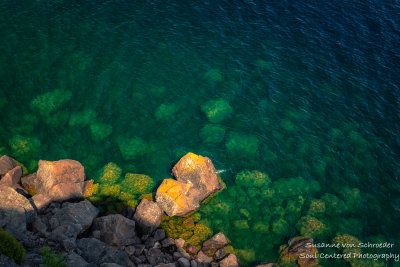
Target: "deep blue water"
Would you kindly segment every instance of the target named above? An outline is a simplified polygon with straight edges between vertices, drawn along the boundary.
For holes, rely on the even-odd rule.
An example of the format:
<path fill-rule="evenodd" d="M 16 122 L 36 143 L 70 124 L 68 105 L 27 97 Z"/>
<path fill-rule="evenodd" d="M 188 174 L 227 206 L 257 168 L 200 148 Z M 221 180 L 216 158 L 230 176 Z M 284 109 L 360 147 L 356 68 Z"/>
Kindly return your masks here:
<path fill-rule="evenodd" d="M 327 192 L 346 202 L 345 189 L 359 188 L 361 197 L 358 206 L 336 215 L 325 214 L 320 217 L 331 229 L 328 236 L 316 236 L 316 240 L 329 241 L 338 233 L 347 233 L 363 240 L 375 240 L 378 235 L 399 245 L 400 233 L 397 226 L 400 219 L 400 88 L 400 1 L 271 1 L 216 1 L 167 3 L 160 1 L 88 1 L 77 3 L 66 1 L 3 1 L 0 5 L 0 105 L 1 113 L 0 146 L 2 153 L 11 154 L 34 171 L 38 159 L 74 158 L 84 163 L 89 178 L 96 178 L 97 171 L 108 162 L 115 162 L 126 172 L 149 174 L 157 183 L 169 176 L 171 168 L 181 156 L 190 151 L 210 157 L 218 169 L 228 170 L 222 176 L 229 187 L 214 202 L 221 201 L 235 210 L 245 209 L 251 213 L 251 218 L 236 213 L 222 220 L 215 218 L 215 210 L 207 207 L 200 211 L 206 224 L 214 230 L 226 232 L 244 262 L 250 263 L 276 260 L 279 246 L 300 233 L 295 222 L 307 214 L 310 199 L 320 199 Z M 278 204 L 267 200 L 261 203 L 252 204 L 259 197 L 246 188 L 239 190 L 234 178 L 241 170 L 258 170 L 269 174 L 274 184 L 287 178 L 302 176 L 307 182 L 318 181 L 321 190 L 300 193 L 305 199 L 299 215 L 292 215 L 287 204 L 294 196 L 276 196 Z M 71 125 L 72 114 L 91 108 L 97 113 L 96 121 L 107 124 L 112 132 L 100 140 L 93 137 L 89 125 Z M 39 112 L 29 104 L 37 97 L 56 88 L 73 95 L 54 110 Z M 225 99 L 234 110 L 230 117 L 218 123 L 208 121 L 200 107 L 211 99 Z M 121 151 L 130 138 L 140 137 L 146 144 L 143 152 L 136 156 L 124 156 Z M 217 142 L 206 142 L 200 133 L 206 123 L 222 127 L 226 131 Z M 247 144 L 237 144 L 232 141 L 232 132 L 256 138 L 257 145 L 246 152 Z M 26 149 L 13 145 L 21 136 L 25 140 L 37 139 L 41 145 Z M 287 222 L 287 231 L 275 233 L 272 226 L 280 217 Z M 252 227 L 262 221 L 269 229 L 267 233 L 256 232 Z M 172 113 L 157 115 L 157 111 L 163 103 L 172 108 Z M 236 227 L 234 221 L 248 220 L 249 229 Z M 283 214 L 272 212 L 278 206 L 284 210 Z M 220 78 L 208 75 L 212 69 Z M 256 256 L 244 256 L 250 249 Z M 229 143 L 240 148 L 231 150 Z M 241 203 L 236 200 L 241 197 L 247 201 Z M 265 242 L 273 245 L 265 249 Z"/>

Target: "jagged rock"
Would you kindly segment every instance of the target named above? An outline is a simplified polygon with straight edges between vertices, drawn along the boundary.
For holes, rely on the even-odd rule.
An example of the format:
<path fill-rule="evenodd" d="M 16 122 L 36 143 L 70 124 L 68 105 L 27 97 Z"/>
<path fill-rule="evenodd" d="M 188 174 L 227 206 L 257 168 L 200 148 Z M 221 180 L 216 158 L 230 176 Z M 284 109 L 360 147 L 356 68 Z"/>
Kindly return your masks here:
<path fill-rule="evenodd" d="M 105 216 L 94 219 L 93 229 L 100 231 L 100 240 L 111 246 L 125 246 L 133 244 L 138 242 L 137 240 L 138 238 L 135 232 L 135 222 L 119 214 L 114 214 Z"/>
<path fill-rule="evenodd" d="M 112 262 L 123 266 L 127 266 L 132 263 L 130 263 L 128 255 L 124 252 L 120 250 L 113 248 L 102 242 L 94 238 L 83 238 L 77 240 L 77 247 L 81 250 L 81 255 L 87 262 L 92 263 L 99 265 L 102 263 L 107 263 Z"/>
<path fill-rule="evenodd" d="M 190 152 L 183 156 L 179 161 L 173 168 L 172 172 L 176 179 L 180 182 L 189 183 L 194 184 L 191 190 L 196 189 L 197 191 L 190 195 L 196 198 L 199 203 L 210 195 L 223 188 L 222 187 L 219 182 L 217 177 L 215 168 L 209 158 L 200 156 Z"/>
<path fill-rule="evenodd" d="M 143 199 L 137 207 L 135 212 L 134 219 L 137 224 L 137 228 L 139 232 L 143 235 L 150 234 L 161 224 L 161 220 L 163 212 L 162 211 L 158 205 L 154 202 Z"/>
<path fill-rule="evenodd" d="M 219 262 L 220 267 L 239 267 L 240 265 L 240 264 L 237 258 L 234 254 L 230 254 L 230 255 Z"/>
<path fill-rule="evenodd" d="M 6 185 L 10 187 L 14 187 L 17 186 L 21 179 L 22 175 L 22 169 L 20 166 L 16 166 L 5 174 L 3 178 L 0 180 L 0 184 Z"/>
<path fill-rule="evenodd" d="M 18 266 L 14 261 L 14 260 L 4 255 L 1 255 L 0 253 L 0 267 L 18 267 Z"/>
<path fill-rule="evenodd" d="M 136 251 L 134 246 L 127 246 L 126 248 L 125 246 L 125 251 L 129 257 L 134 256 L 135 256 L 135 251 Z"/>
<path fill-rule="evenodd" d="M 158 205 L 170 216 L 183 216 L 199 208 L 199 203 L 198 199 L 190 196 L 189 191 L 192 187 L 192 183 L 187 183 L 181 182 L 171 179 L 164 179 L 162 183 L 157 190 L 156 195 L 156 200 Z"/>
<path fill-rule="evenodd" d="M 29 200 L 20 194 L 14 189 L 10 187 L 4 185 L 0 185 L 0 226 L 12 234 L 18 239 L 23 236 L 26 231 L 26 223 L 32 223 L 36 216 L 36 213 Z"/>
<path fill-rule="evenodd" d="M 208 256 L 205 254 L 200 250 L 197 255 L 196 258 L 196 259 L 198 262 L 207 263 L 211 263 L 213 260 L 213 258 Z"/>
<path fill-rule="evenodd" d="M 202 251 L 207 255 L 211 257 L 213 257 L 213 256 L 217 250 L 225 246 L 229 243 L 229 241 L 223 233 L 220 232 L 216 234 L 213 237 L 203 243 Z"/>
<path fill-rule="evenodd" d="M 0 157 L 0 176 L 3 176 L 9 171 L 16 167 L 16 165 L 12 158 L 7 156 L 8 155 L 4 155 Z"/>

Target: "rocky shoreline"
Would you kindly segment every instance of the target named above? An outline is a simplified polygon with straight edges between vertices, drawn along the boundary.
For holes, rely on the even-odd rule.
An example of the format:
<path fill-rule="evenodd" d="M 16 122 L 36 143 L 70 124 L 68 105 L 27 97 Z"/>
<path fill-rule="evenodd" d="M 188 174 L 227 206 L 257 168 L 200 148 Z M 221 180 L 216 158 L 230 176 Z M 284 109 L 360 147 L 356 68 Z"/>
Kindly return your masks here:
<path fill-rule="evenodd" d="M 201 249 L 196 254 L 190 253 L 190 246 L 182 239 L 173 239 L 168 237 L 160 225 L 164 212 L 170 215 L 183 215 L 191 212 L 199 207 L 199 203 L 222 188 L 216 176 L 215 170 L 209 159 L 189 153 L 176 166 L 173 171 L 178 180 L 166 179 L 157 190 L 155 202 L 143 198 L 136 209 L 126 207 L 121 214 L 115 214 L 99 217 L 99 210 L 89 201 L 85 197 L 89 196 L 93 190 L 93 180 L 86 181 L 83 166 L 75 160 L 39 161 L 38 172 L 22 177 L 22 167 L 13 159 L 4 155 L 0 159 L 0 227 L 15 237 L 25 247 L 26 255 L 20 266 L 43 266 L 43 260 L 40 252 L 43 247 L 49 247 L 55 252 L 60 253 L 68 266 L 183 266 L 187 267 L 202 266 L 213 266 L 232 267 L 240 265 L 236 256 L 224 248 L 230 242 L 223 233 L 218 233 L 203 243 Z M 0 266 L 19 266 L 9 257 L 2 255 L 0 259 Z"/>

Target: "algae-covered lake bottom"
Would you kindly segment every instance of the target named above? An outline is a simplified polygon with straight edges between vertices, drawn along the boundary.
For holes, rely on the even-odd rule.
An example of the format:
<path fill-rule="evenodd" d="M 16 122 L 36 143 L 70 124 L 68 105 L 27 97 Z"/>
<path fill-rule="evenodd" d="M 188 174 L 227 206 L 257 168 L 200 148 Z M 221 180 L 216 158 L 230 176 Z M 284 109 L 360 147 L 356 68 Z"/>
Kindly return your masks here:
<path fill-rule="evenodd" d="M 400 188 L 400 151 L 398 54 L 399 23 L 395 21 L 400 6 L 380 6 L 374 1 L 358 3 L 325 4 L 321 6 L 303 1 L 277 3 L 243 2 L 167 4 L 148 1 L 133 3 L 122 1 L 94 1 L 78 4 L 59 1 L 1 1 L 0 8 L 0 154 L 9 154 L 24 164 L 29 172 L 36 171 L 38 159 L 54 160 L 69 158 L 80 161 L 85 167 L 87 178 L 100 183 L 99 194 L 120 199 L 134 206 L 142 193 L 154 191 L 162 180 L 169 177 L 173 165 L 189 151 L 210 158 L 228 187 L 200 208 L 200 223 L 226 234 L 243 263 L 250 266 L 262 262 L 278 261 L 279 247 L 295 236 L 307 235 L 319 242 L 331 243 L 336 236 L 350 235 L 364 242 L 378 243 L 389 242 L 396 244 L 390 252 L 399 252 Z M 322 266 L 372 266 L 370 261 L 321 260 Z M 370 249 L 364 252 L 380 253 L 384 250 Z"/>

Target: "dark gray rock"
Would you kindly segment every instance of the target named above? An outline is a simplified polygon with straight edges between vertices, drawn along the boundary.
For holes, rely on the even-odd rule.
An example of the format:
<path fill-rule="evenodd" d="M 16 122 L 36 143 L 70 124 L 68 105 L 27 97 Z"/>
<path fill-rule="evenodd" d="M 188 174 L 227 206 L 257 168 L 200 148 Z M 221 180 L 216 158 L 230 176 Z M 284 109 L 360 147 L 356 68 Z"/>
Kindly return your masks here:
<path fill-rule="evenodd" d="M 190 267 L 191 265 L 189 260 L 183 257 L 181 258 L 179 258 L 177 262 L 179 267 Z"/>
<path fill-rule="evenodd" d="M 23 236 L 26 231 L 26 224 L 33 222 L 36 217 L 36 213 L 29 200 L 20 194 L 14 189 L 10 187 L 4 185 L 0 185 L 0 223 L 3 228 L 7 231 L 14 235 L 18 239 L 23 238 Z"/>
<path fill-rule="evenodd" d="M 93 229 L 100 231 L 100 240 L 112 246 L 125 246 L 130 245 L 136 243 L 137 237 L 135 231 L 135 222 L 119 214 L 114 214 L 106 216 L 97 218 L 94 220 Z"/>
<path fill-rule="evenodd" d="M 85 261 L 82 257 L 74 252 L 69 253 L 64 259 L 68 266 L 83 267 L 89 267 L 90 265 L 89 263 Z"/>
<path fill-rule="evenodd" d="M 32 224 L 32 228 L 35 232 L 39 232 L 41 234 L 45 236 L 48 234 L 47 231 L 47 226 L 42 220 L 40 217 L 36 217 L 35 221 Z"/>
<path fill-rule="evenodd" d="M 114 263 L 103 263 L 99 266 L 102 267 L 125 267 Z"/>
<path fill-rule="evenodd" d="M 196 261 L 195 260 L 191 260 L 190 263 L 190 267 L 198 267 L 198 265 Z"/>
<path fill-rule="evenodd" d="M 157 229 L 154 233 L 153 236 L 156 241 L 159 241 L 165 238 L 166 235 L 164 230 L 160 228 L 161 229 Z"/>
<path fill-rule="evenodd" d="M 60 209 L 52 216 L 60 222 L 60 226 L 71 225 L 75 224 L 81 226 L 81 230 L 78 234 L 82 233 L 90 227 L 93 221 L 99 214 L 99 210 L 95 207 L 87 200 L 82 201 L 77 203 L 71 203 L 67 205 L 63 205 L 63 208 Z"/>
<path fill-rule="evenodd" d="M 157 265 L 154 267 L 177 267 L 176 263 L 170 262 L 172 263 L 166 263 Z"/>
<path fill-rule="evenodd" d="M 150 248 L 146 254 L 146 257 L 149 263 L 154 266 L 155 265 L 162 263 L 163 257 L 164 256 L 161 250 L 156 248 Z"/>
<path fill-rule="evenodd" d="M 161 243 L 162 247 L 167 248 L 165 247 L 169 247 L 175 244 L 174 239 L 170 238 L 165 238 L 165 239 L 161 241 Z"/>
<path fill-rule="evenodd" d="M 81 252 L 81 255 L 87 262 L 92 263 L 99 265 L 102 263 L 108 263 L 112 262 L 124 266 L 128 266 L 130 262 L 127 254 L 121 250 L 116 249 L 109 246 L 105 243 L 98 240 L 94 238 L 83 238 L 77 240 L 77 246 Z"/>
<path fill-rule="evenodd" d="M 0 267 L 18 267 L 18 266 L 14 261 L 14 260 L 4 255 L 0 255 Z"/>
<path fill-rule="evenodd" d="M 134 245 L 135 251 L 134 255 L 137 256 L 141 255 L 143 252 L 145 248 L 145 245 L 143 244 L 136 244 L 138 245 Z"/>
<path fill-rule="evenodd" d="M 135 251 L 136 251 L 134 246 L 127 246 L 126 248 L 125 246 L 125 251 L 129 257 L 134 256 L 135 256 Z"/>
<path fill-rule="evenodd" d="M 8 155 L 2 155 L 4 156 L 0 157 L 0 176 L 4 176 L 6 173 L 14 168 L 15 168 L 16 165 L 12 158 L 7 156 Z"/>
<path fill-rule="evenodd" d="M 160 226 L 163 212 L 155 202 L 149 201 L 145 199 L 143 199 L 140 203 L 136 209 L 135 216 L 134 214 L 134 219 L 137 223 L 138 229 L 141 235 L 146 235 L 146 234 L 150 235 L 156 228 Z"/>

